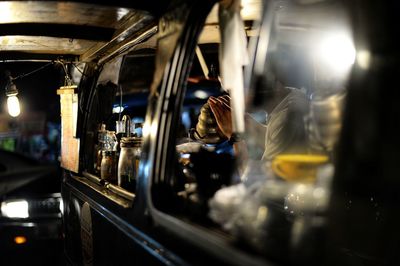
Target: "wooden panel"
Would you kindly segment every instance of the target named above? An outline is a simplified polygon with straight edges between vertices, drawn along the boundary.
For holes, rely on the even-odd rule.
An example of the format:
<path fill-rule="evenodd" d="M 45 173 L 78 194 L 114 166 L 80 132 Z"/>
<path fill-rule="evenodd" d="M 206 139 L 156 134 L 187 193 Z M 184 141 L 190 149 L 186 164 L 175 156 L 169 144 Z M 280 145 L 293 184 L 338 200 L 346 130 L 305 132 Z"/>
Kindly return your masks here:
<path fill-rule="evenodd" d="M 82 25 L 61 24 L 25 23 L 14 23 L 10 24 L 0 24 L 0 36 L 15 35 L 37 36 L 56 37 L 74 39 L 94 40 L 99 41 L 110 41 L 114 33 L 115 29 L 94 26 Z"/>
<path fill-rule="evenodd" d="M 85 25 L 116 28 L 118 23 L 122 20 L 135 13 L 140 12 L 125 8 L 121 8 L 80 3 L 50 1 L 0 1 L 0 23 L 57 23 L 64 24 Z"/>
<path fill-rule="evenodd" d="M 76 128 L 77 124 L 78 100 L 78 96 L 75 92 L 77 86 L 67 86 L 65 87 L 61 87 L 58 91 L 57 89 L 57 94 L 60 95 L 61 111 L 61 135 L 62 133 L 61 142 L 61 166 L 66 169 L 77 173 L 79 169 L 79 147 L 80 139 L 75 138 Z"/>
<path fill-rule="evenodd" d="M 3 51 L 28 51 L 31 53 L 63 54 L 73 54 L 78 55 L 82 54 L 98 43 L 93 41 L 73 39 L 63 38 L 48 37 L 34 36 L 0 36 L 0 53 Z"/>
<path fill-rule="evenodd" d="M 132 34 L 139 33 L 155 24 L 154 18 L 149 12 L 128 8 L 94 4 L 95 0 L 89 3 L 75 2 L 47 1 L 0 1 L 0 58 L 4 53 L 17 52 L 36 54 L 63 54 L 76 55 L 89 54 L 94 55 L 99 49 L 103 50 L 131 38 Z M 120 4 L 121 1 L 116 0 L 107 4 Z M 107 47 L 104 45 L 110 42 Z M 151 2 L 156 0 L 147 0 Z"/>

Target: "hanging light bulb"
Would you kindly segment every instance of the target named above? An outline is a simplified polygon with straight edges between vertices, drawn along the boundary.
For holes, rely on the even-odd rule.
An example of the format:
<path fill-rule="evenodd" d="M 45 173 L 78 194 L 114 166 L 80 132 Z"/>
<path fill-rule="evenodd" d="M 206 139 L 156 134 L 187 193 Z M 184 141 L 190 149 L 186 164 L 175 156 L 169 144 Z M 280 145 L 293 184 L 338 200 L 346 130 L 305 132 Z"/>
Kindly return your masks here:
<path fill-rule="evenodd" d="M 9 96 L 7 99 L 7 103 L 8 111 L 9 115 L 13 117 L 17 117 L 20 113 L 20 106 L 18 97 L 16 95 L 14 96 Z"/>
<path fill-rule="evenodd" d="M 9 79 L 8 83 L 5 89 L 7 98 L 7 103 L 8 111 L 9 115 L 13 117 L 17 117 L 20 113 L 20 107 L 19 100 L 17 96 L 18 95 L 18 91 L 13 81 L 12 77 L 8 74 L 9 78 Z"/>

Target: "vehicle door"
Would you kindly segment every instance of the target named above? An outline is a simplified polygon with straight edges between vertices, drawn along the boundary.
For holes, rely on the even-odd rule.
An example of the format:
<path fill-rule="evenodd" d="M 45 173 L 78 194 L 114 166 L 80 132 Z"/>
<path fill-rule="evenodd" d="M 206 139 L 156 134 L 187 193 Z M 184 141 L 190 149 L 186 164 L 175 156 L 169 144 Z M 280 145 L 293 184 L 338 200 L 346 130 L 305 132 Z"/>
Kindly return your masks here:
<path fill-rule="evenodd" d="M 191 27 L 197 24 L 198 16 L 189 19 L 188 13 L 206 9 L 208 5 L 203 5 L 198 2 L 188 3 L 174 3 L 162 17 L 156 19 L 157 23 L 144 24 L 144 28 L 124 37 L 131 41 L 119 46 L 115 47 L 100 54 L 97 62 L 87 63 L 79 89 L 60 91 L 61 96 L 70 94 L 74 96 L 63 98 L 67 103 L 65 110 L 77 110 L 76 123 L 76 136 L 63 143 L 64 153 L 64 177 L 62 191 L 64 206 L 65 249 L 69 261 L 74 264 L 95 265 L 101 264 L 120 265 L 135 263 L 142 265 L 185 264 L 184 260 L 175 254 L 176 250 L 167 248 L 154 237 L 154 222 L 148 214 L 147 203 L 147 186 L 149 161 L 154 157 L 155 146 L 160 145 L 154 141 L 153 131 L 157 129 L 157 121 L 154 117 L 155 106 L 163 106 L 169 103 L 160 97 L 160 82 L 164 82 L 163 70 L 176 46 L 183 30 L 189 22 Z M 125 147 L 122 142 L 132 144 L 139 154 L 131 163 L 135 174 L 129 184 L 122 182 L 118 166 Z M 74 161 L 72 155 L 78 146 L 80 156 Z M 74 107 L 75 97 L 79 99 Z"/>
<path fill-rule="evenodd" d="M 366 38 L 363 26 L 352 21 L 358 15 L 365 19 L 368 14 L 340 1 L 268 1 L 256 10 L 262 10 L 260 17 L 247 20 L 224 20 L 224 11 L 234 18 L 239 12 L 222 5 L 219 24 L 208 23 L 207 12 L 203 13 L 205 23 L 196 27 L 187 27 L 164 73 L 167 78 L 161 85 L 161 100 L 157 107 L 152 132 L 156 144 L 153 157 L 148 161 L 146 187 L 150 192 L 146 197 L 148 210 L 155 226 L 154 237 L 186 258 L 193 264 L 201 264 L 210 261 L 232 265 L 328 265 L 373 263 L 392 259 L 379 251 L 373 251 L 361 230 L 351 231 L 366 220 L 374 235 L 381 231 L 379 204 L 375 203 L 385 190 L 366 188 L 355 189 L 356 180 L 360 181 L 361 165 L 352 167 L 352 159 L 364 161 L 361 157 L 370 153 L 350 142 L 364 139 L 359 135 L 354 140 L 354 125 L 347 124 L 355 121 L 354 112 L 360 114 L 369 108 L 354 99 L 360 82 L 366 77 L 357 75 L 369 71 L 371 51 L 365 48 L 368 39 L 356 40 L 354 36 Z M 237 54 L 224 54 L 229 46 L 226 40 L 236 40 L 233 36 L 238 33 L 237 43 L 243 31 L 250 53 L 247 61 L 240 45 L 236 43 L 232 49 L 240 54 L 238 61 L 229 61 L 226 57 L 236 58 Z M 232 112 L 232 128 L 228 136 L 218 119 L 217 105 Z M 218 39 L 201 40 L 210 24 L 222 32 Z M 241 79 L 235 75 L 238 68 L 246 68 Z M 352 157 L 346 153 L 347 145 L 358 156 Z M 359 220 L 350 210 L 356 210 L 365 220 Z M 336 229 L 347 234 L 336 235 Z M 397 216 L 392 215 L 389 220 L 395 221 Z M 230 26 L 238 29 L 225 31 Z M 378 89 L 370 85 L 371 92 Z M 360 105 L 349 106 L 354 101 Z M 357 207 L 351 204 L 357 199 Z M 344 180 L 342 173 L 350 180 Z"/>

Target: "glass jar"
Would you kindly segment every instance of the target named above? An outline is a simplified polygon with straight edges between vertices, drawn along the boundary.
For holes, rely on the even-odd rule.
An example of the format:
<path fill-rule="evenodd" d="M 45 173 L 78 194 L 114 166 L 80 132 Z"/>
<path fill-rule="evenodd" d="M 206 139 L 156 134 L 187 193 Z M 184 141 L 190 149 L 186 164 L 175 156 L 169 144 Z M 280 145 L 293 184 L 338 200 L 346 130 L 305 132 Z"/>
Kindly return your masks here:
<path fill-rule="evenodd" d="M 102 153 L 103 148 L 104 150 L 104 145 L 105 135 L 107 134 L 106 125 L 104 124 L 100 124 L 97 133 L 97 143 L 95 144 L 94 151 L 94 170 L 96 174 L 100 175 L 101 173 L 101 167 Z"/>
<path fill-rule="evenodd" d="M 117 179 L 116 172 L 116 151 L 102 151 L 101 170 L 101 179 L 105 180 L 111 183 L 116 183 Z"/>
<path fill-rule="evenodd" d="M 127 190 L 133 192 L 136 190 L 136 181 L 141 153 L 141 146 L 142 142 L 141 138 L 135 137 L 125 137 L 121 139 L 121 145 L 120 143 L 121 148 L 118 165 L 118 185 Z"/>
<path fill-rule="evenodd" d="M 117 150 L 118 142 L 117 137 L 115 131 L 107 131 L 104 137 L 104 141 L 103 150 L 115 151 Z"/>

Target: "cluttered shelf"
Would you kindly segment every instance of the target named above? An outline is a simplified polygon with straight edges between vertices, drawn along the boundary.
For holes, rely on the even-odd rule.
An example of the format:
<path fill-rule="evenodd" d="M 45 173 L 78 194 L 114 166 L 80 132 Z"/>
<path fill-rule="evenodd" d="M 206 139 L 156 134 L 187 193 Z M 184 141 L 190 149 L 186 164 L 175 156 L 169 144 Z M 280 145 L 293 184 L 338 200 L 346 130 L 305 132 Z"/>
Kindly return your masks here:
<path fill-rule="evenodd" d="M 82 173 L 83 176 L 72 175 L 73 179 L 87 186 L 92 189 L 101 194 L 110 200 L 125 208 L 130 208 L 135 198 L 135 194 L 132 193 L 122 188 L 105 181 L 101 179 L 95 175 L 85 172 Z"/>

